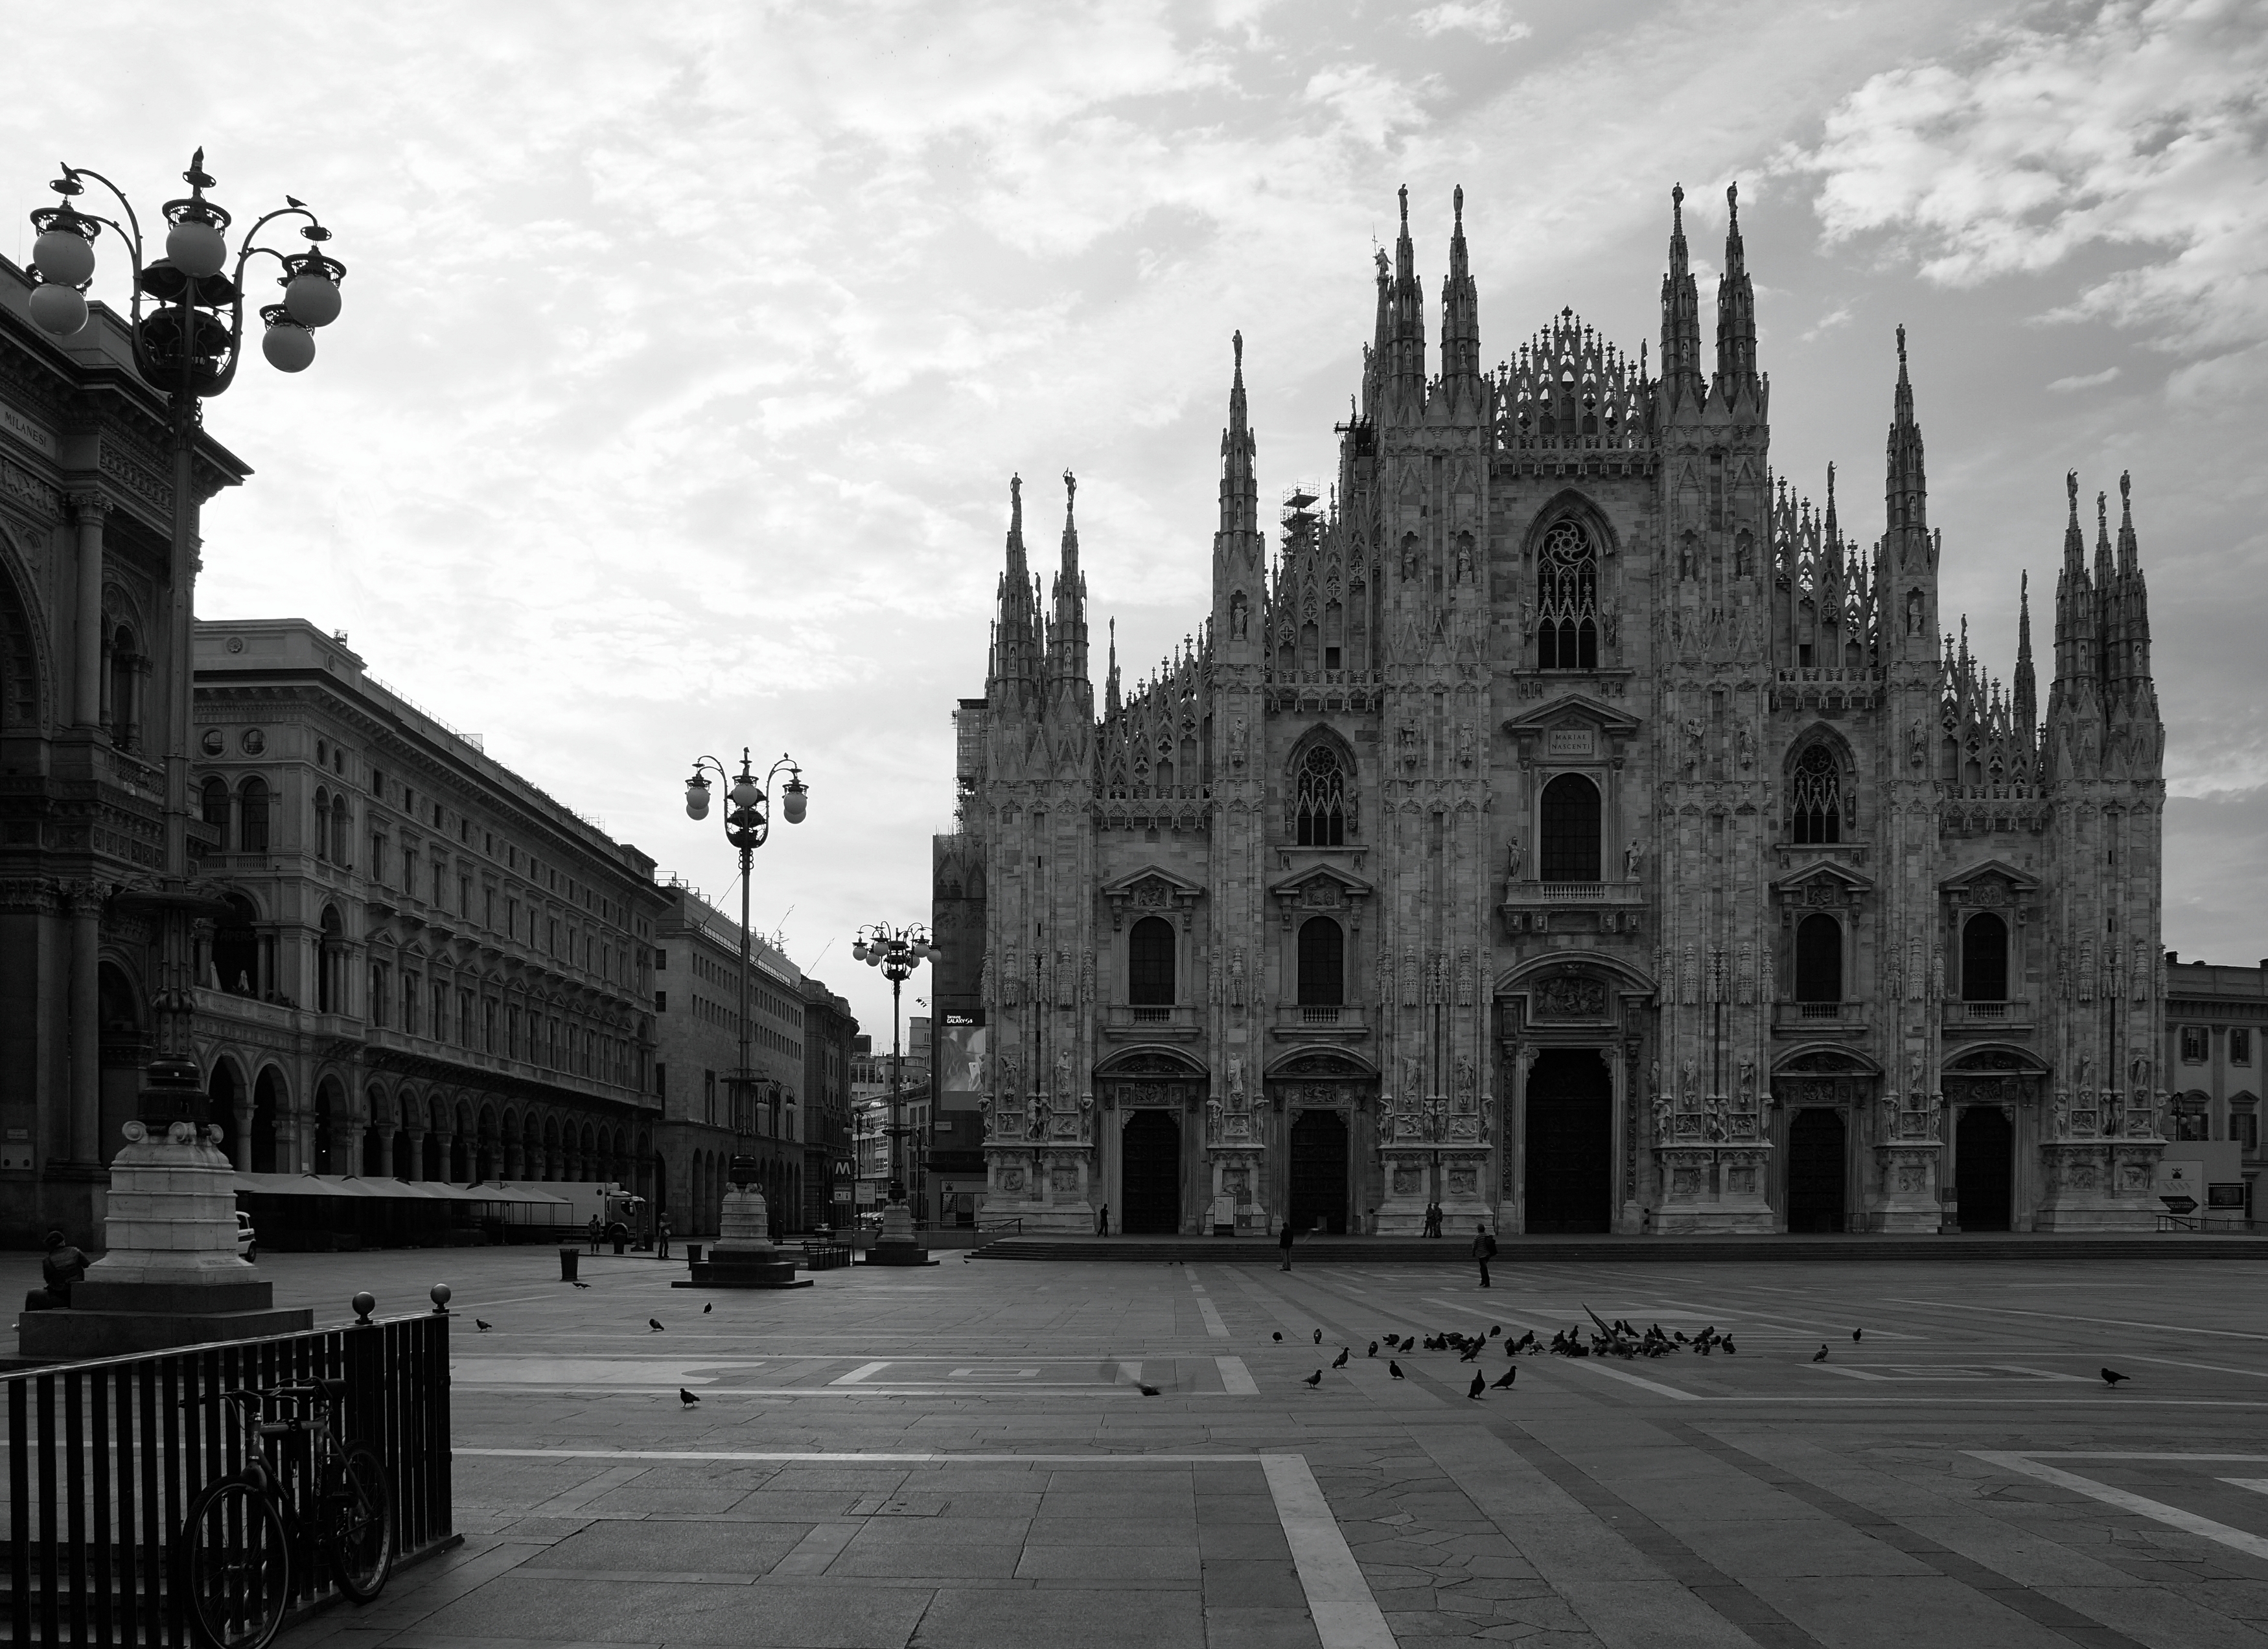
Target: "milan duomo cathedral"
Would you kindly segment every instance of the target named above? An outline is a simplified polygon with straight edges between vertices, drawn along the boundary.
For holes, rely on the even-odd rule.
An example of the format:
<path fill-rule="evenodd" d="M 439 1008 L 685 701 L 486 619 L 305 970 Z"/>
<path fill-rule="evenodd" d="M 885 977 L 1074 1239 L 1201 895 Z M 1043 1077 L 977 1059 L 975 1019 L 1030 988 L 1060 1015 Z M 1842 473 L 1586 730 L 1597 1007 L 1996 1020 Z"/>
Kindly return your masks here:
<path fill-rule="evenodd" d="M 1239 346 L 1221 452 L 1211 613 L 1185 650 L 1128 687 L 1111 649 L 1098 710 L 1069 475 L 1057 572 L 1045 593 L 1029 564 L 1015 483 L 983 699 L 961 702 L 959 830 L 945 857 L 970 939 L 982 934 L 983 1210 L 1038 1230 L 1167 1233 L 1416 1232 L 1436 1205 L 1451 1232 L 1663 1233 L 2148 1228 L 2166 1101 L 2159 1052 L 2162 728 L 2151 678 L 2146 600 L 2126 478 L 2087 522 L 2074 475 L 2055 593 L 2052 678 L 2042 714 L 2027 600 L 2009 687 L 1989 678 L 1938 609 L 1942 534 L 1928 522 L 1922 435 L 1900 329 L 1879 523 L 1795 496 L 1770 466 L 1770 401 L 1734 201 L 1708 366 L 1676 190 L 1654 373 L 1563 309 L 1502 365 L 1484 367 L 1459 190 L 1433 358 L 1403 194 L 1395 257 L 1378 256 L 1375 329 L 1327 498 L 1294 490 L 1267 550 Z"/>

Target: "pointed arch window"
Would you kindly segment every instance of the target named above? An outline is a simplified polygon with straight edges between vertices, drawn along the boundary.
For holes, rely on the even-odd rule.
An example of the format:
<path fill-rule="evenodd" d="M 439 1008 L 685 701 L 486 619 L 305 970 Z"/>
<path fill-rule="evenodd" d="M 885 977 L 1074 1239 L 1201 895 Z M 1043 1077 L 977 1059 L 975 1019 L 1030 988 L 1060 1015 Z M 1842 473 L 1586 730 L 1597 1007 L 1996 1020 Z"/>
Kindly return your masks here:
<path fill-rule="evenodd" d="M 1840 842 L 1845 801 L 1842 791 L 1840 765 L 1832 750 L 1824 743 L 1814 743 L 1798 757 L 1792 778 L 1790 802 L 1791 839 L 1796 843 L 1836 843 Z"/>
<path fill-rule="evenodd" d="M 1338 752 L 1328 745 L 1319 744 L 1310 748 L 1302 760 L 1296 782 L 1293 825 L 1296 844 L 1301 846 L 1339 846 L 1344 843 L 1347 822 L 1346 777 Z"/>
<path fill-rule="evenodd" d="M 1594 669 L 1598 665 L 1597 555 L 1589 535 L 1577 520 L 1562 519 L 1547 530 L 1539 554 L 1537 609 L 1538 667 L 1542 669 Z"/>

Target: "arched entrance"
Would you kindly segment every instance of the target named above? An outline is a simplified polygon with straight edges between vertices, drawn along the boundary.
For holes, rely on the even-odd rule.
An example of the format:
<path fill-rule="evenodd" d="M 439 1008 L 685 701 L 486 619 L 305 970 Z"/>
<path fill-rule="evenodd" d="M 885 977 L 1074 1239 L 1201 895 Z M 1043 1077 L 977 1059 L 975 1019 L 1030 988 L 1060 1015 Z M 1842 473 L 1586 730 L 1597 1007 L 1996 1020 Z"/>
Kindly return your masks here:
<path fill-rule="evenodd" d="M 292 1172 L 297 1165 L 278 1163 L 280 1095 L 277 1074 L 273 1067 L 263 1069 L 255 1082 L 249 1154 L 252 1173 Z"/>
<path fill-rule="evenodd" d="M 222 1129 L 220 1147 L 233 1166 L 241 1168 L 248 1167 L 248 1158 L 244 1150 L 244 1142 L 237 1138 L 236 1104 L 239 1085 L 233 1065 L 225 1058 L 216 1061 L 209 1082 L 208 1115 L 211 1123 Z"/>
<path fill-rule="evenodd" d="M 1958 1223 L 1962 1232 L 2007 1231 L 2012 1227 L 2013 1129 L 2006 1113 L 1997 1107 L 1977 1106 L 1964 1109 L 1955 1128 L 1955 1178 Z"/>
<path fill-rule="evenodd" d="M 1295 1231 L 1303 1233 L 1320 1229 L 1330 1234 L 1346 1233 L 1348 1167 L 1348 1137 L 1344 1118 L 1335 1111 L 1310 1110 L 1299 1117 L 1291 1130 L 1289 1165 L 1289 1215 Z"/>
<path fill-rule="evenodd" d="M 1608 1232 L 1610 1228 L 1612 1210 L 1612 1106 L 1610 1073 L 1596 1048 L 1549 1049 L 1537 1055 L 1528 1076 L 1525 1094 L 1525 1230 L 1530 1233 Z"/>
<path fill-rule="evenodd" d="M 1790 1126 L 1787 1162 L 1787 1229 L 1790 1233 L 1843 1232 L 1845 1228 L 1845 1129 L 1840 1114 L 1832 1108 L 1813 1108 L 1796 1111 Z"/>
<path fill-rule="evenodd" d="M 1122 1172 L 1122 1230 L 1128 1234 L 1177 1233 L 1181 1219 L 1181 1130 L 1175 1116 L 1163 1108 L 1144 1108 L 1130 1114 L 1121 1135 Z"/>

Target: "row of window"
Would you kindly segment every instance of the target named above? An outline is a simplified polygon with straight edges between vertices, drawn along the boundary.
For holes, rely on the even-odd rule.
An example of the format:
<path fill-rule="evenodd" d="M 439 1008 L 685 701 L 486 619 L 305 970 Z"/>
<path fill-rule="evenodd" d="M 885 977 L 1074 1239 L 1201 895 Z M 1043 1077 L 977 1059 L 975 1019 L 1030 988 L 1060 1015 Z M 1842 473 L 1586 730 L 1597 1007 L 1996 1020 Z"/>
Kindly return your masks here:
<path fill-rule="evenodd" d="M 2203 1026 L 2184 1026 L 2180 1028 L 2181 1059 L 2186 1064 L 2205 1064 L 2210 1057 L 2210 1028 Z M 2250 1027 L 2232 1027 L 2228 1029 L 2228 1059 L 2232 1065 L 2250 1065 L 2252 1058 L 2252 1034 Z"/>
<path fill-rule="evenodd" d="M 544 1009 L 543 1004 L 525 1005 L 438 980 L 428 983 L 417 971 L 402 970 L 397 1001 L 391 964 L 373 961 L 369 968 L 368 1021 L 376 1027 L 397 1027 L 404 1033 L 497 1055 L 554 1071 L 635 1086 L 636 1045 L 627 1038 Z"/>

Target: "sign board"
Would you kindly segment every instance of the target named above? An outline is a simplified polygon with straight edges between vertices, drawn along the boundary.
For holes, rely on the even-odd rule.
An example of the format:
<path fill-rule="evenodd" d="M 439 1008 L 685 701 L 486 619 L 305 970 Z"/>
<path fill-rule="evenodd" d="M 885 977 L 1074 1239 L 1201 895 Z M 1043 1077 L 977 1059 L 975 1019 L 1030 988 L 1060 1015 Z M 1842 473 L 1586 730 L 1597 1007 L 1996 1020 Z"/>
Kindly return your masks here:
<path fill-rule="evenodd" d="M 1547 731 L 1545 740 L 1546 755 L 1552 757 L 1590 757 L 1595 754 L 1595 731 L 1585 726 L 1552 728 Z"/>
<path fill-rule="evenodd" d="M 989 1034 L 982 1010 L 946 1012 L 938 1033 L 938 1107 L 940 1111 L 976 1112 L 989 1084 Z"/>

